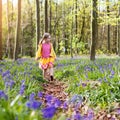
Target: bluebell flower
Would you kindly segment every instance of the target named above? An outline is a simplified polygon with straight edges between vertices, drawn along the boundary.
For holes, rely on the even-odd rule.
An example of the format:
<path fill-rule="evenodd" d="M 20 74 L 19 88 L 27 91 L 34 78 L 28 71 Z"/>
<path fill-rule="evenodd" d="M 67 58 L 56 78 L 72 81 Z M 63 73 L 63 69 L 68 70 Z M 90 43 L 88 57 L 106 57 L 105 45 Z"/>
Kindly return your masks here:
<path fill-rule="evenodd" d="M 77 95 L 75 95 L 71 98 L 71 102 L 74 102 L 72 103 L 76 102 L 77 98 Z"/>
<path fill-rule="evenodd" d="M 48 106 L 54 105 L 53 101 L 47 101 L 46 104 Z"/>
<path fill-rule="evenodd" d="M 23 83 L 23 85 L 21 85 L 19 93 L 21 95 L 23 95 L 26 87 Z"/>
<path fill-rule="evenodd" d="M 94 114 L 93 110 L 88 110 L 88 118 L 89 120 L 93 120 L 94 116 Z"/>
<path fill-rule="evenodd" d="M 0 74 L 2 74 L 2 69 L 0 67 Z"/>
<path fill-rule="evenodd" d="M 83 118 L 83 120 L 89 120 L 87 115 L 84 115 Z"/>
<path fill-rule="evenodd" d="M 42 109 L 42 113 L 44 118 L 49 119 L 51 119 L 54 115 L 56 111 L 56 108 L 53 106 L 52 106 Z"/>
<path fill-rule="evenodd" d="M 86 83 L 82 83 L 82 87 L 86 87 L 88 85 Z"/>
<path fill-rule="evenodd" d="M 76 104 L 75 105 L 75 110 L 77 111 L 82 104 L 82 100 L 80 101 Z"/>
<path fill-rule="evenodd" d="M 2 77 L 4 77 L 9 74 L 10 74 L 10 71 L 8 70 L 2 73 Z"/>
<path fill-rule="evenodd" d="M 112 76 L 116 73 L 112 70 L 111 73 Z"/>
<path fill-rule="evenodd" d="M 83 120 L 82 117 L 79 112 L 74 115 L 74 120 Z"/>
<path fill-rule="evenodd" d="M 45 98 L 47 102 L 50 101 L 52 101 L 53 97 L 52 95 L 46 95 Z"/>
<path fill-rule="evenodd" d="M 112 64 L 108 64 L 108 68 L 111 69 L 113 65 Z"/>
<path fill-rule="evenodd" d="M 58 99 L 57 98 L 54 102 L 54 104 L 55 108 L 56 108 L 60 107 L 62 102 Z"/>
<path fill-rule="evenodd" d="M 119 108 L 116 110 L 117 114 L 119 114 L 120 116 L 120 108 Z"/>
<path fill-rule="evenodd" d="M 63 109 L 66 109 L 64 110 L 68 109 L 68 105 L 66 101 L 63 103 Z"/>
<path fill-rule="evenodd" d="M 36 98 L 33 97 L 35 97 L 35 93 L 31 93 L 29 97 L 29 100 L 32 101 Z"/>
<path fill-rule="evenodd" d="M 9 86 L 11 90 L 12 88 L 15 83 L 13 80 L 8 80 L 10 81 L 5 81 L 5 85 L 7 89 Z"/>
<path fill-rule="evenodd" d="M 42 92 L 38 92 L 38 97 L 41 97 L 39 98 L 43 97 L 43 93 Z"/>
<path fill-rule="evenodd" d="M 0 90 L 0 99 L 3 98 L 6 100 L 8 100 L 8 96 L 6 95 L 4 91 Z"/>
<path fill-rule="evenodd" d="M 28 101 L 26 104 L 26 105 L 28 108 L 36 110 L 37 109 L 41 106 L 42 103 L 38 101 L 34 100 L 32 101 Z"/>
<path fill-rule="evenodd" d="M 79 95 L 75 95 L 71 98 L 70 102 L 74 103 L 77 102 L 78 103 L 82 101 L 82 97 Z"/>
<path fill-rule="evenodd" d="M 22 83 L 20 89 L 19 94 L 22 95 L 23 95 L 26 87 L 25 84 L 25 80 L 22 80 L 21 83 Z"/>
<path fill-rule="evenodd" d="M 72 120 L 69 118 L 65 119 L 68 120 Z"/>

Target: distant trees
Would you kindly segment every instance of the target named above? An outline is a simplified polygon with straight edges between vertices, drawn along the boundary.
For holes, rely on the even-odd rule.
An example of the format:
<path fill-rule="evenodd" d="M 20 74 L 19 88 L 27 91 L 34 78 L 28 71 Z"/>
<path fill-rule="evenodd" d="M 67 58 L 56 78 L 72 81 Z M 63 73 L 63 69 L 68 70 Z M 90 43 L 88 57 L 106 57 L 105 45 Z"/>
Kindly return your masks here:
<path fill-rule="evenodd" d="M 72 58 L 77 55 L 86 54 L 90 54 L 90 59 L 93 60 L 95 59 L 95 55 L 101 53 L 101 54 L 108 53 L 118 53 L 120 56 L 120 19 L 119 21 L 120 15 L 120 8 L 119 1 L 101 0 L 100 1 L 96 0 L 92 0 L 93 5 L 90 0 L 65 0 L 61 1 L 57 0 L 28 0 L 22 1 L 22 7 L 18 8 L 19 12 L 17 12 L 16 6 L 13 2 L 13 0 L 7 0 L 7 3 L 3 4 L 4 8 L 0 12 L 3 13 L 2 17 L 3 21 L 3 25 L 1 30 L 3 34 L 1 44 L 0 50 L 3 50 L 4 55 L 2 56 L 12 58 L 14 55 L 14 59 L 24 56 L 29 56 L 33 57 L 35 54 L 39 40 L 44 33 L 45 32 L 50 32 L 54 48 L 56 51 L 57 55 L 71 55 Z M 99 12 L 96 6 L 98 2 L 99 8 Z M 17 26 L 15 29 L 16 22 L 17 20 Z M 92 14 L 90 14 L 91 12 L 92 10 Z M 6 16 L 7 13 L 7 18 Z M 92 15 L 92 20 L 91 18 Z"/>

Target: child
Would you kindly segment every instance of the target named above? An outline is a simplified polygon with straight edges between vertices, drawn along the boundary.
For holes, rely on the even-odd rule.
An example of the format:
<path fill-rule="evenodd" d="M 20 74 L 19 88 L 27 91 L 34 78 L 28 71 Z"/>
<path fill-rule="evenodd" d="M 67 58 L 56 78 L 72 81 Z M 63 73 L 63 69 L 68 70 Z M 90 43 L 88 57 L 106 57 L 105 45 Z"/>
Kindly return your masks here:
<path fill-rule="evenodd" d="M 39 69 L 40 67 L 43 71 L 43 74 L 44 78 L 50 81 L 53 81 L 53 66 L 56 56 L 55 52 L 54 51 L 52 43 L 50 41 L 51 37 L 49 33 L 44 33 L 42 40 L 40 41 L 38 47 L 39 47 L 37 52 L 36 55 L 36 60 L 39 60 Z"/>

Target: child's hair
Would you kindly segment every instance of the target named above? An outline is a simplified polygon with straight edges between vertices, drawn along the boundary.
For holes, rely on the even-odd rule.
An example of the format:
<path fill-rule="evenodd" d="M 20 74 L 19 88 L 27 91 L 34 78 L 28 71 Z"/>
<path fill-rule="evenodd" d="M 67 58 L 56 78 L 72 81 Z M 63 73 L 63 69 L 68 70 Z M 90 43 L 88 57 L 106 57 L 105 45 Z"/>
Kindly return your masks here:
<path fill-rule="evenodd" d="M 51 35 L 48 33 L 44 33 L 44 34 L 42 38 L 39 43 L 40 44 L 42 44 L 43 40 L 49 37 Z"/>

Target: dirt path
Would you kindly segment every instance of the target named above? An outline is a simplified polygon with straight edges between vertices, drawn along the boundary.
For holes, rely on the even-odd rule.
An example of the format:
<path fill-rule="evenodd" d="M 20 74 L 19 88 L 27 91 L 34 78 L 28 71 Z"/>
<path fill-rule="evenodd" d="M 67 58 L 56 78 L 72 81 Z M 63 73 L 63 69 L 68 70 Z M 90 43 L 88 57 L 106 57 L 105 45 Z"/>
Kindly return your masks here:
<path fill-rule="evenodd" d="M 66 99 L 68 95 L 68 94 L 64 92 L 66 87 L 67 87 L 64 83 L 58 80 L 54 80 L 54 81 L 46 83 L 43 84 L 43 88 L 44 92 L 43 90 L 44 95 L 50 95 L 54 96 L 54 97 L 59 99 L 60 100 L 64 102 Z"/>

